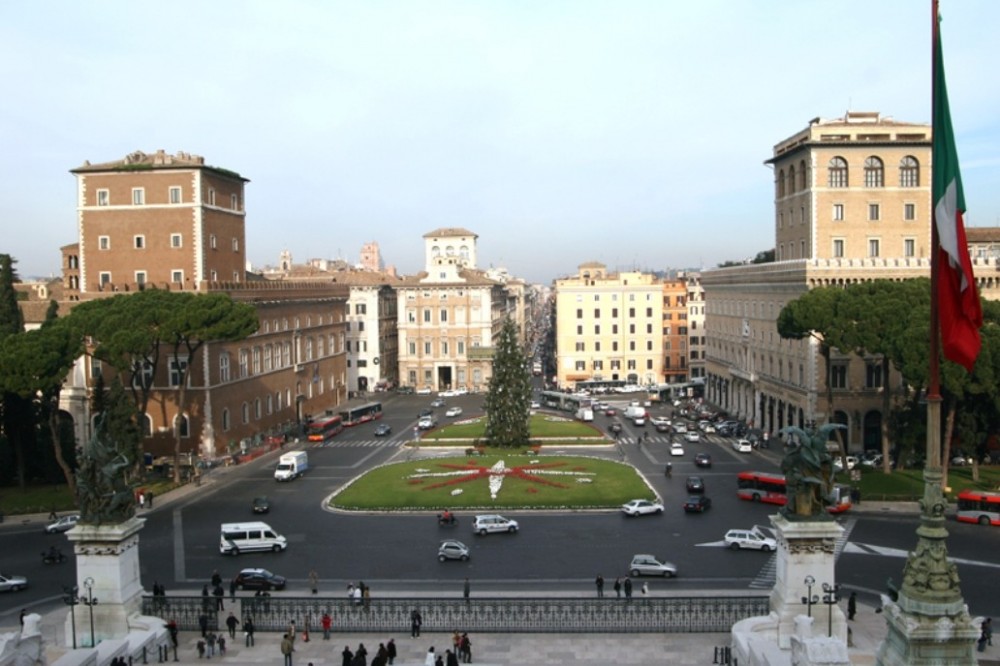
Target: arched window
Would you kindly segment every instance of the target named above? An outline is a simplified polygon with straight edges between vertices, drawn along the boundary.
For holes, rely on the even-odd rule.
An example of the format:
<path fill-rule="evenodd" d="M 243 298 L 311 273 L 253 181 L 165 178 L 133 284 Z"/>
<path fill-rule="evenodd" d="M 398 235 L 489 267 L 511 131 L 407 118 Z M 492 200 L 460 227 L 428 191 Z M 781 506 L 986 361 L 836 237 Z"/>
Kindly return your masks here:
<path fill-rule="evenodd" d="M 460 256 L 464 259 L 468 259 L 469 257 L 469 250 L 467 246 L 463 245 L 460 248 Z"/>
<path fill-rule="evenodd" d="M 229 431 L 231 427 L 230 413 L 228 408 L 223 408 L 221 415 L 221 422 L 223 431 Z"/>
<path fill-rule="evenodd" d="M 785 174 L 783 169 L 779 171 L 777 179 L 777 195 L 779 198 L 785 196 Z"/>
<path fill-rule="evenodd" d="M 915 157 L 911 156 L 906 156 L 901 159 L 900 164 L 900 187 L 912 188 L 919 187 L 920 183 L 919 163 Z"/>
<path fill-rule="evenodd" d="M 144 414 L 142 421 L 143 435 L 146 437 L 151 437 L 153 433 L 153 422 L 152 417 L 148 414 Z"/>
<path fill-rule="evenodd" d="M 266 397 L 266 414 L 271 415 L 273 412 L 273 398 L 269 393 Z"/>
<path fill-rule="evenodd" d="M 262 413 L 262 404 L 259 397 L 254 400 L 254 420 L 260 420 Z"/>
<path fill-rule="evenodd" d="M 243 424 L 248 424 L 250 420 L 250 410 L 248 402 L 243 402 L 241 406 L 241 415 Z"/>
<path fill-rule="evenodd" d="M 864 183 L 866 188 L 880 188 L 884 186 L 884 166 L 882 160 L 875 156 L 867 157 L 864 163 Z"/>
<path fill-rule="evenodd" d="M 847 188 L 849 184 L 849 180 L 848 165 L 845 159 L 841 157 L 833 157 L 828 164 L 828 186 L 831 188 Z"/>
<path fill-rule="evenodd" d="M 793 194 L 796 190 L 796 172 L 794 166 L 790 166 L 788 173 L 788 188 L 789 194 Z"/>
<path fill-rule="evenodd" d="M 283 409 L 282 393 L 279 391 L 275 393 L 275 397 L 277 409 L 279 411 Z"/>
<path fill-rule="evenodd" d="M 804 191 L 806 188 L 806 168 L 805 161 L 801 160 L 799 167 L 799 181 L 797 189 L 799 191 Z"/>
<path fill-rule="evenodd" d="M 175 415 L 173 422 L 173 428 L 175 433 L 177 433 L 179 428 L 179 436 L 182 438 L 186 438 L 190 437 L 190 423 L 188 415 Z"/>
<path fill-rule="evenodd" d="M 435 245 L 436 246 L 432 246 L 431 251 L 433 256 L 435 256 L 435 257 L 440 255 L 440 247 Z"/>
<path fill-rule="evenodd" d="M 222 353 L 219 358 L 220 378 L 220 382 L 230 382 L 230 357 L 228 353 Z"/>

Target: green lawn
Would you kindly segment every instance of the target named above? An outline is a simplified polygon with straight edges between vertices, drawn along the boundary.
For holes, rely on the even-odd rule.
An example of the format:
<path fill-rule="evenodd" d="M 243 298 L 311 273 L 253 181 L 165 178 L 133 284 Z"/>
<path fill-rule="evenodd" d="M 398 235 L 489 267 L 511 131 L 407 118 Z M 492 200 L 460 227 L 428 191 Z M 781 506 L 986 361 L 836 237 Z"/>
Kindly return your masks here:
<path fill-rule="evenodd" d="M 29 486 L 23 490 L 15 486 L 0 488 L 0 513 L 6 516 L 37 513 L 48 513 L 53 510 L 61 514 L 78 511 L 75 499 L 69 492 L 68 486 L 62 485 Z M 172 481 L 158 480 L 142 484 L 138 487 L 154 492 L 154 499 L 175 487 Z"/>
<path fill-rule="evenodd" d="M 864 470 L 859 485 L 862 495 L 862 500 L 916 500 L 922 497 L 924 488 L 923 471 L 907 469 L 886 475 L 880 471 Z M 979 482 L 972 481 L 972 466 L 968 467 L 953 467 L 949 469 L 949 483 L 951 490 L 947 497 L 953 500 L 963 489 L 972 488 L 982 490 L 997 490 L 1000 486 L 1000 466 L 979 466 Z M 849 483 L 847 475 L 842 473 L 838 478 L 845 483 Z"/>
<path fill-rule="evenodd" d="M 484 455 L 429 459 L 387 465 L 368 472 L 333 498 L 330 506 L 350 510 L 438 510 L 446 507 L 454 510 L 473 509 L 578 508 L 601 508 L 616 507 L 629 500 L 639 498 L 652 499 L 656 496 L 638 473 L 629 465 L 586 457 L 564 456 Z M 491 498 L 489 486 L 490 468 L 500 459 L 508 469 L 495 499 Z"/>
<path fill-rule="evenodd" d="M 583 443 L 606 443 L 602 432 L 590 424 L 577 421 L 569 417 L 546 413 L 537 413 L 530 416 L 529 427 L 532 439 L 542 439 L 546 443 L 555 440 L 579 440 Z M 420 441 L 466 446 L 483 437 L 486 423 L 485 415 L 446 424 L 420 435 Z M 449 442 L 443 440 L 466 440 Z"/>

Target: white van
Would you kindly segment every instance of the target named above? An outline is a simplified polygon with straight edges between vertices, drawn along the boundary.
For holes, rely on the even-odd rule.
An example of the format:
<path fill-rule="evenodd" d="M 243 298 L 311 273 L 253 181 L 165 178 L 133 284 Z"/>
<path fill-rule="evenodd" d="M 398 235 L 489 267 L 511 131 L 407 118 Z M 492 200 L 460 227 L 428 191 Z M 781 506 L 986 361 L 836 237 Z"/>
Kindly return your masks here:
<path fill-rule="evenodd" d="M 236 556 L 245 551 L 269 551 L 278 552 L 287 549 L 287 540 L 264 522 L 248 522 L 244 523 L 225 523 L 221 525 L 220 542 L 220 553 Z"/>

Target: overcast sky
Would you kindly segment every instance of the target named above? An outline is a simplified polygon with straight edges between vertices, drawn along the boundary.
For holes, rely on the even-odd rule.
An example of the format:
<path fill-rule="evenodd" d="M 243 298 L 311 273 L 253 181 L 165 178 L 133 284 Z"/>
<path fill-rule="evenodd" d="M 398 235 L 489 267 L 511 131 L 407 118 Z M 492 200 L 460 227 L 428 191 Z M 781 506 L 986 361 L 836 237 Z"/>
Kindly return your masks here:
<path fill-rule="evenodd" d="M 357 261 L 363 242 L 379 241 L 385 261 L 407 274 L 423 269 L 422 234 L 439 227 L 460 226 L 478 234 L 480 267 L 504 266 L 513 274 L 538 283 L 572 273 L 581 262 L 597 260 L 619 269 L 701 268 L 773 248 L 772 173 L 763 163 L 776 143 L 805 127 L 810 119 L 840 117 L 846 110 L 877 111 L 903 121 L 930 122 L 930 0 L 585 1 L 343 2 L 109 1 L 101 2 L 0 2 L 0 70 L 4 101 L 0 109 L 0 217 L 4 231 L 0 252 L 14 255 L 21 278 L 59 274 L 60 246 L 77 241 L 74 176 L 67 172 L 85 162 L 115 161 L 134 151 L 192 152 L 250 179 L 246 190 L 248 259 L 256 266 L 275 262 L 286 248 L 297 262 L 319 257 Z M 971 227 L 1000 225 L 1000 53 L 996 46 L 1000 4 L 995 0 L 941 0 L 947 75 Z"/>

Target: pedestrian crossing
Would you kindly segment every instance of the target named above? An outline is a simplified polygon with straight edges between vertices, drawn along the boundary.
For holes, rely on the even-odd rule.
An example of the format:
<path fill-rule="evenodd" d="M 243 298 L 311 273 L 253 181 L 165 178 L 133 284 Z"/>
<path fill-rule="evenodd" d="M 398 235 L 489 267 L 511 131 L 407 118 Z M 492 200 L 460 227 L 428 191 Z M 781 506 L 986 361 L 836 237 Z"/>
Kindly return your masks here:
<path fill-rule="evenodd" d="M 749 586 L 752 589 L 772 589 L 776 582 L 776 565 L 777 553 L 772 553 L 768 560 L 754 579 Z M 857 522 L 857 518 L 851 517 L 847 517 L 841 524 L 844 529 L 841 535 L 835 544 L 834 555 L 834 562 L 838 559 L 848 542 L 848 539 Z"/>
<path fill-rule="evenodd" d="M 377 447 L 398 448 L 404 446 L 407 442 L 402 439 L 397 440 L 386 438 L 377 438 L 369 440 L 343 440 L 334 438 L 325 441 L 321 444 L 317 445 L 317 448 L 379 448 Z"/>

